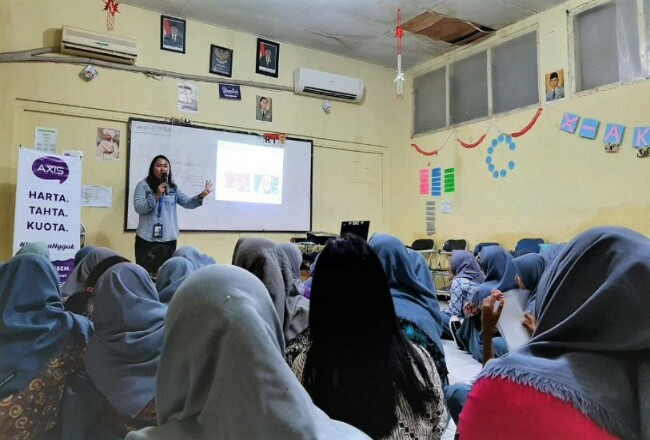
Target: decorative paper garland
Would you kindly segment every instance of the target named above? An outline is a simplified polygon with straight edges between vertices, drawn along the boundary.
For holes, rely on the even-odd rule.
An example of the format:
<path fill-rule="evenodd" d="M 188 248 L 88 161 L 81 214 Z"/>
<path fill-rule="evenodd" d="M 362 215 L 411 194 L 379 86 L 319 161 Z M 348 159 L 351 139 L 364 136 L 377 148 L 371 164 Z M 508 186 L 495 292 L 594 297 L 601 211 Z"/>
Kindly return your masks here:
<path fill-rule="evenodd" d="M 543 112 L 543 108 L 538 108 L 534 116 L 527 125 L 517 132 L 508 134 L 502 133 L 502 135 L 509 136 L 513 138 L 517 138 L 527 133 L 536 123 Z M 463 147 L 469 149 L 477 147 L 485 140 L 487 133 L 493 125 L 492 121 L 486 130 L 486 131 L 478 140 L 472 143 L 466 142 L 456 138 L 456 141 Z M 425 156 L 434 156 L 446 146 L 447 140 L 443 145 L 437 149 L 432 151 L 426 151 L 421 149 L 417 144 L 413 143 L 411 145 L 417 152 Z M 453 130 L 450 134 L 450 136 L 455 132 Z"/>

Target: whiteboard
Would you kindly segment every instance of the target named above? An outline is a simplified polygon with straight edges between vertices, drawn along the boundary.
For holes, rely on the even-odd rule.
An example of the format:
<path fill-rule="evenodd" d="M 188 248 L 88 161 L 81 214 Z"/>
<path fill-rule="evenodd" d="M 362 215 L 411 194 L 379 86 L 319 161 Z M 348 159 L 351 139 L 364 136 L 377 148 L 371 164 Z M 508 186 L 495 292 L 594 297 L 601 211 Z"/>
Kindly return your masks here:
<path fill-rule="evenodd" d="M 198 195 L 203 189 L 206 180 L 222 184 L 225 180 L 223 169 L 224 152 L 240 145 L 245 153 L 240 164 L 244 172 L 256 158 L 248 150 L 271 151 L 274 157 L 281 156 L 282 172 L 274 181 L 274 190 L 280 192 L 272 197 L 268 196 L 263 204 L 245 197 L 240 201 L 227 197 L 218 188 L 204 200 L 203 205 L 191 211 L 178 206 L 177 212 L 180 229 L 184 231 L 303 232 L 311 230 L 312 222 L 312 187 L 313 145 L 311 141 L 287 139 L 284 145 L 264 141 L 261 135 L 220 130 L 204 127 L 171 125 L 173 124 L 131 118 L 129 122 L 128 139 L 127 202 L 125 221 L 125 231 L 136 230 L 139 217 L 133 206 L 134 191 L 137 183 L 146 178 L 151 161 L 155 156 L 162 154 L 169 158 L 174 182 L 180 190 L 190 196 Z M 218 163 L 218 153 L 220 144 L 222 148 L 220 156 L 222 163 Z M 251 175 L 251 186 L 258 176 Z"/>

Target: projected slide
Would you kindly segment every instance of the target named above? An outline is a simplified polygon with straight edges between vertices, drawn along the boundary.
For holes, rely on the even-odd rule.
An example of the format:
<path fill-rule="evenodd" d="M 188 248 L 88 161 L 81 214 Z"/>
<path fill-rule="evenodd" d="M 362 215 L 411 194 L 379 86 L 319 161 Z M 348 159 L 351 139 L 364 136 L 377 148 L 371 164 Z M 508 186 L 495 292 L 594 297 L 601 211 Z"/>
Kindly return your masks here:
<path fill-rule="evenodd" d="M 215 196 L 216 200 L 254 203 L 277 204 L 282 204 L 282 192 L 284 157 L 284 147 L 275 147 L 259 146 L 220 140 L 217 147 Z"/>

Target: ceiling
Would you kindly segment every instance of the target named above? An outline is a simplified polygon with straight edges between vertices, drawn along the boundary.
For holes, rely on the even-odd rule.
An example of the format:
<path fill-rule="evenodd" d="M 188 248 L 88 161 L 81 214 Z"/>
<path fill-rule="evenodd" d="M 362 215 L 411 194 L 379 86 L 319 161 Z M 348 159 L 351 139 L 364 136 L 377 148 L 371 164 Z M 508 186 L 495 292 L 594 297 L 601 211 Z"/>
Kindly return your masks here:
<path fill-rule="evenodd" d="M 285 42 L 389 67 L 396 66 L 396 41 L 394 37 L 397 9 L 401 7 L 403 23 L 427 11 L 458 18 L 491 28 L 498 29 L 560 4 L 566 0 L 121 0 L 126 4 L 236 30 L 281 42 Z M 448 43 L 434 41 L 426 37 L 405 32 L 403 40 L 403 68 L 407 69 L 450 50 L 454 47 Z"/>

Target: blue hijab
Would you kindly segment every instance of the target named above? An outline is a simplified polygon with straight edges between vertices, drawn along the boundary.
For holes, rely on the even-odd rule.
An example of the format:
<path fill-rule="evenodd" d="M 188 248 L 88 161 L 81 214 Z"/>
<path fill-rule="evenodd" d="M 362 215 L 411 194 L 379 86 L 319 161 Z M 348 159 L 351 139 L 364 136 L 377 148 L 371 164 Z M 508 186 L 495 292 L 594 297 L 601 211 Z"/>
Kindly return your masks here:
<path fill-rule="evenodd" d="M 85 356 L 85 365 L 89 376 L 93 383 L 117 411 L 124 416 L 136 417 L 154 397 L 156 389 L 155 378 L 163 343 L 163 326 L 167 307 L 159 302 L 159 297 L 154 285 L 145 269 L 132 263 L 120 263 L 108 269 L 96 282 L 94 297 L 94 316 L 95 334 L 88 345 Z"/>
<path fill-rule="evenodd" d="M 529 292 L 526 308 L 526 312 L 533 313 L 535 306 L 535 300 L 537 291 L 537 287 L 546 267 L 547 263 L 542 255 L 535 253 L 529 253 L 513 259 L 516 270 L 516 274 L 520 277 L 522 283 Z"/>
<path fill-rule="evenodd" d="M 300 269 L 302 265 L 303 258 L 302 253 L 296 244 L 289 242 L 283 242 L 278 245 L 284 252 L 289 260 L 291 268 L 293 279 L 301 295 L 304 294 L 305 287 L 302 281 L 300 274 Z"/>
<path fill-rule="evenodd" d="M 566 245 L 564 244 L 551 244 L 546 246 L 540 251 L 540 255 L 546 260 L 547 265 L 559 254 Z"/>
<path fill-rule="evenodd" d="M 188 259 L 181 257 L 172 257 L 163 264 L 158 271 L 156 279 L 156 286 L 161 303 L 169 303 L 180 285 L 194 270 L 192 263 Z"/>
<path fill-rule="evenodd" d="M 442 315 L 430 275 L 428 271 L 420 270 L 419 275 L 409 258 L 409 254 L 405 245 L 395 237 L 385 234 L 375 233 L 369 242 L 370 245 L 377 254 L 387 276 L 396 312 L 399 317 L 412 323 L 426 333 L 432 341 L 437 344 L 443 354 L 440 338 L 442 330 Z"/>
<path fill-rule="evenodd" d="M 93 246 L 85 246 L 80 249 L 80 250 L 76 252 L 74 259 L 74 266 L 76 267 L 86 255 L 88 255 L 91 251 L 95 249 L 95 247 Z"/>
<path fill-rule="evenodd" d="M 32 242 L 34 243 L 29 243 L 24 246 L 17 251 L 16 255 L 19 255 L 27 253 L 31 253 L 40 255 L 44 257 L 49 261 L 50 259 L 50 254 L 49 249 L 47 244 L 43 242 Z"/>
<path fill-rule="evenodd" d="M 185 245 L 180 247 L 173 253 L 172 257 L 181 257 L 185 258 L 191 262 L 194 270 L 198 270 L 202 267 L 212 264 L 216 264 L 216 260 L 213 258 L 205 254 L 202 254 L 196 247 L 189 245 Z"/>
<path fill-rule="evenodd" d="M 636 440 L 650 438 L 650 329 L 647 316 L 650 309 L 650 239 L 629 229 L 617 227 L 597 227 L 579 235 L 566 246 L 547 268 L 538 286 L 536 311 L 537 327 L 532 339 L 524 346 L 505 357 L 488 362 L 480 377 L 496 377 L 508 379 L 569 403 L 596 423 L 617 437 Z"/>
<path fill-rule="evenodd" d="M 0 359 L 0 398 L 23 391 L 33 379 L 37 377 L 45 365 L 61 352 L 68 340 L 86 341 L 92 332 L 92 324 L 85 318 L 65 311 L 61 299 L 59 284 L 59 276 L 49 261 L 40 255 L 27 253 L 16 256 L 0 267 L 0 345 L 2 352 Z"/>
<path fill-rule="evenodd" d="M 481 255 L 481 265 L 485 274 L 485 280 L 477 289 L 473 296 L 472 301 L 475 305 L 480 306 L 485 298 L 488 297 L 493 289 L 497 289 L 504 292 L 517 288 L 515 280 L 516 270 L 512 262 L 513 258 L 506 250 L 499 246 L 490 246 L 482 250 Z"/>
<path fill-rule="evenodd" d="M 456 278 L 465 278 L 478 284 L 485 282 L 485 276 L 482 271 L 477 260 L 473 255 L 473 254 L 465 250 L 453 250 L 452 253 L 450 265 L 451 270 Z"/>

